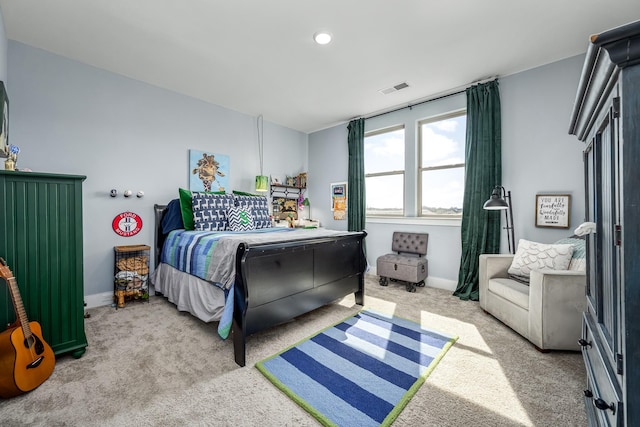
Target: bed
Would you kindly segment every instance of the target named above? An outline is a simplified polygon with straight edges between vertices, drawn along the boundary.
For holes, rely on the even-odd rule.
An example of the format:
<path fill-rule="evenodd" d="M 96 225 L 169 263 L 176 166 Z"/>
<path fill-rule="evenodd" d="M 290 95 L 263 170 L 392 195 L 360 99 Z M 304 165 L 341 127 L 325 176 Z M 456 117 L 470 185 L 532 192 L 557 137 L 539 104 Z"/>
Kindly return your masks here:
<path fill-rule="evenodd" d="M 282 323 L 353 293 L 357 304 L 364 305 L 364 273 L 367 267 L 364 252 L 365 232 L 348 232 L 320 229 L 263 228 L 249 231 L 204 231 L 175 228 L 169 231 L 164 226 L 169 216 L 175 216 L 176 199 L 167 205 L 155 205 L 155 251 L 156 267 L 151 279 L 156 292 L 163 295 L 180 310 L 188 312 L 205 322 L 218 321 L 218 333 L 222 339 L 232 336 L 235 362 L 245 367 L 246 338 L 250 335 Z"/>

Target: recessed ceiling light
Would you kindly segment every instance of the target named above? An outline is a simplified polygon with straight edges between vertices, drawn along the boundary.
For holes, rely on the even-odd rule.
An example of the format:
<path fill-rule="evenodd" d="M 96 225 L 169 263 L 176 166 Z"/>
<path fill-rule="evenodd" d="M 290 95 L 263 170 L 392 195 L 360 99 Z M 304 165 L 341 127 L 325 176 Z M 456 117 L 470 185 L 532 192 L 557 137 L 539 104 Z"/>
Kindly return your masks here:
<path fill-rule="evenodd" d="M 330 33 L 322 31 L 319 31 L 314 34 L 313 38 L 315 42 L 321 45 L 329 44 L 332 38 L 332 37 Z"/>

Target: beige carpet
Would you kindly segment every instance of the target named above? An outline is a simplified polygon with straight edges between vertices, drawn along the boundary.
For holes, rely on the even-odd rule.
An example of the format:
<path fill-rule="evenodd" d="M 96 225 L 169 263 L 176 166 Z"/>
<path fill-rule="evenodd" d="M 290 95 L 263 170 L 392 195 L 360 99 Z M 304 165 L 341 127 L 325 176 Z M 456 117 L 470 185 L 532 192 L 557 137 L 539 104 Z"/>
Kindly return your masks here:
<path fill-rule="evenodd" d="M 241 368 L 234 363 L 232 342 L 219 340 L 215 324 L 205 324 L 188 314 L 181 313 L 162 297 L 152 297 L 150 303 L 130 303 L 123 309 L 104 307 L 89 310 L 86 329 L 89 346 L 83 358 L 59 357 L 54 374 L 41 386 L 28 394 L 0 402 L 0 426 L 318 426 L 317 422 L 263 377 L 253 365 L 258 361 L 358 311 L 352 296 L 285 324 L 248 338 L 247 367 Z M 395 422 L 393 426 L 586 426 L 582 397 L 585 380 L 584 367 L 580 353 L 564 352 L 540 353 L 513 331 L 482 311 L 476 302 L 461 301 L 449 292 L 430 288 L 419 288 L 416 293 L 407 293 L 402 285 L 378 286 L 376 276 L 367 276 L 366 306 L 420 322 L 427 327 L 460 336 L 456 342 Z"/>

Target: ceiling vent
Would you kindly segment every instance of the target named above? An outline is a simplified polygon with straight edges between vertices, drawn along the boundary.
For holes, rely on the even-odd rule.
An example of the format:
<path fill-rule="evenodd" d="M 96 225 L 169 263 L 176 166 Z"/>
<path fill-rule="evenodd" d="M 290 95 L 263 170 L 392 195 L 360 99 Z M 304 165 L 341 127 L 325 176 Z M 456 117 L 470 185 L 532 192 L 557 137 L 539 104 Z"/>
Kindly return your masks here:
<path fill-rule="evenodd" d="M 386 95 L 406 88 L 410 86 L 405 82 L 404 82 L 393 86 L 392 87 L 380 90 L 379 92 Z"/>

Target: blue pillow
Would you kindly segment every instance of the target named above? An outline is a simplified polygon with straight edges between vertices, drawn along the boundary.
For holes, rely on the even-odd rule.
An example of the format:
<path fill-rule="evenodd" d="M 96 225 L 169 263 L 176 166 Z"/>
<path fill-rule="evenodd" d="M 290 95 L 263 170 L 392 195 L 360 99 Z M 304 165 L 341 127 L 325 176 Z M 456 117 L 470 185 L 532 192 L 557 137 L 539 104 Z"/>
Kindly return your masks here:
<path fill-rule="evenodd" d="M 172 199 L 167 206 L 165 214 L 162 219 L 161 224 L 162 234 L 167 234 L 172 231 L 176 229 L 184 229 L 180 203 L 179 199 Z"/>
<path fill-rule="evenodd" d="M 235 205 L 239 207 L 249 209 L 253 218 L 256 229 L 267 228 L 271 227 L 272 225 L 268 208 L 268 201 L 266 196 L 249 195 L 245 193 L 241 194 L 234 192 Z"/>
<path fill-rule="evenodd" d="M 233 195 L 221 195 L 193 192 L 192 195 L 192 205 L 194 225 L 194 229 L 200 231 L 224 231 L 228 229 L 228 223 L 226 214 L 226 210 L 233 205 Z"/>
<path fill-rule="evenodd" d="M 251 212 L 254 219 L 256 229 L 268 228 L 272 227 L 272 223 L 268 209 L 264 208 L 252 208 Z"/>

